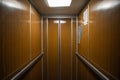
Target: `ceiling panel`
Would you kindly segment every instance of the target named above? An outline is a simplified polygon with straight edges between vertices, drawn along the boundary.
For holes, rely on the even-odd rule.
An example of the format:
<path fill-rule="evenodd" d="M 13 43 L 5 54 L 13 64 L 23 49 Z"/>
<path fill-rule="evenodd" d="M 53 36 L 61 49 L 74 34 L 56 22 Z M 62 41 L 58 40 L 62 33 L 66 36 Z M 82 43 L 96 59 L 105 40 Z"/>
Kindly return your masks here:
<path fill-rule="evenodd" d="M 86 5 L 90 0 L 72 0 L 71 6 L 69 7 L 56 8 L 50 7 L 48 6 L 46 0 L 31 0 L 32 3 L 42 15 L 50 16 L 50 15 L 54 16 L 52 15 L 64 15 L 71 16 L 78 15 L 78 14 Z"/>

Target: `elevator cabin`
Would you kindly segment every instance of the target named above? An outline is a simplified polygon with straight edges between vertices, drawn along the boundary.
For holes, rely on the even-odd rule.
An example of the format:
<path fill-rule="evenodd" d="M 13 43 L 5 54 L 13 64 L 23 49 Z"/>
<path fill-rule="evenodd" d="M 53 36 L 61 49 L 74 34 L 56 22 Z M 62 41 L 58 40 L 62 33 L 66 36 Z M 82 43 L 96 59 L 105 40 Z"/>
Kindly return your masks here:
<path fill-rule="evenodd" d="M 120 0 L 0 0 L 0 80 L 120 80 L 120 22 Z"/>

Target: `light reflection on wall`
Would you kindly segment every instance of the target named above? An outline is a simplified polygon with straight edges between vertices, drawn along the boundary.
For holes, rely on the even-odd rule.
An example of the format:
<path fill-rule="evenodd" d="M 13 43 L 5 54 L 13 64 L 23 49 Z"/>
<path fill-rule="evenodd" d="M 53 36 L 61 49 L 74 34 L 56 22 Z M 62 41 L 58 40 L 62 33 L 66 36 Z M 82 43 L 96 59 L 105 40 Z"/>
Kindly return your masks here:
<path fill-rule="evenodd" d="M 23 10 L 26 10 L 26 6 L 18 1 L 16 0 L 2 0 L 0 3 L 1 3 L 6 6 L 12 8 Z"/>
<path fill-rule="evenodd" d="M 62 20 L 60 20 L 61 25 L 62 24 L 66 23 L 66 21 Z M 59 20 L 55 20 L 54 23 L 59 23 Z"/>
<path fill-rule="evenodd" d="M 104 0 L 99 3 L 95 5 L 93 10 L 104 10 L 113 8 L 118 5 L 120 5 L 120 0 Z"/>

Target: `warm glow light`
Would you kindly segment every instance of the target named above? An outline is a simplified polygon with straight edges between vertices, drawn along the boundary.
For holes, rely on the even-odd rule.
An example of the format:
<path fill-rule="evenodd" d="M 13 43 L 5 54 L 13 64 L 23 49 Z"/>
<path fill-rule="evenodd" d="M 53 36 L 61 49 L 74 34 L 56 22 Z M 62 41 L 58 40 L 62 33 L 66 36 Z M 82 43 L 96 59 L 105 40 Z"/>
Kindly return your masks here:
<path fill-rule="evenodd" d="M 103 10 L 112 8 L 118 5 L 120 5 L 120 0 L 104 0 L 106 1 L 101 1 L 103 2 L 99 3 L 96 5 L 94 10 Z"/>
<path fill-rule="evenodd" d="M 3 0 L 2 3 L 2 4 L 11 8 L 19 9 L 24 10 L 26 10 L 26 8 L 23 4 L 18 1 L 14 0 Z"/>
<path fill-rule="evenodd" d="M 69 7 L 71 4 L 72 0 L 47 0 L 49 7 Z"/>
<path fill-rule="evenodd" d="M 65 22 L 66 24 L 66 21 L 60 20 L 60 23 L 64 24 Z M 59 23 L 59 20 L 55 20 L 54 23 Z"/>

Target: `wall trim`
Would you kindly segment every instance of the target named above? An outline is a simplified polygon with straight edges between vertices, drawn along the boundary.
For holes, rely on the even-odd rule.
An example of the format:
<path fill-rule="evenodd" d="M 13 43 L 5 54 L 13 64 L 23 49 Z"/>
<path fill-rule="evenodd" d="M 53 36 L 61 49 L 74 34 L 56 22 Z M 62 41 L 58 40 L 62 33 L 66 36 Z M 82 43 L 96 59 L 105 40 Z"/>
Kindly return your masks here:
<path fill-rule="evenodd" d="M 73 69 L 72 70 L 73 66 L 72 68 L 73 61 L 72 63 L 73 59 L 72 61 L 73 54 L 72 56 L 73 51 L 72 53 L 73 49 L 73 18 L 71 18 L 71 80 L 72 80 L 73 75 L 72 77 L 73 73 L 72 75 Z"/>
<path fill-rule="evenodd" d="M 78 17 L 76 15 L 76 52 L 78 52 Z M 78 58 L 76 56 L 76 80 L 78 80 Z"/>

